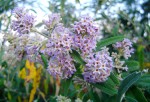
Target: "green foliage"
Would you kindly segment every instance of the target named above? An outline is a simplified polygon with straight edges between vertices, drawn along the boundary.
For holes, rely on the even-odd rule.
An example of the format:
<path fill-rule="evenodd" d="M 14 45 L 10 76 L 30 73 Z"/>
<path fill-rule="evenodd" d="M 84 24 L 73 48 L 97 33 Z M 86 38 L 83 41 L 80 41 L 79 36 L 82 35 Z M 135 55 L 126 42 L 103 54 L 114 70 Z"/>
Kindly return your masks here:
<path fill-rule="evenodd" d="M 72 82 L 72 78 L 64 80 L 61 81 L 63 82 L 61 82 L 63 86 L 62 87 L 61 95 L 66 96 L 68 96 L 69 88 Z"/>
<path fill-rule="evenodd" d="M 111 44 L 113 44 L 117 42 L 122 41 L 124 38 L 124 36 L 117 36 L 108 38 L 102 40 L 97 43 L 96 51 L 99 51 L 102 47 L 107 46 Z"/>
<path fill-rule="evenodd" d="M 134 86 L 130 88 L 130 90 L 132 93 L 135 99 L 139 102 L 147 102 L 147 101 L 143 93 L 140 89 L 135 86 Z"/>
<path fill-rule="evenodd" d="M 130 60 L 129 60 L 125 62 L 125 65 L 129 66 L 128 67 L 128 71 L 130 72 L 135 71 L 140 69 L 140 66 L 138 61 Z"/>
<path fill-rule="evenodd" d="M 116 93 L 117 95 L 117 89 L 114 87 L 116 87 L 114 83 L 110 77 L 106 82 L 102 83 L 92 84 L 90 84 L 97 88 L 101 90 L 103 92 L 111 96 L 115 95 Z"/>
<path fill-rule="evenodd" d="M 131 97 L 126 96 L 125 99 L 127 102 L 139 102 L 137 100 Z"/>
<path fill-rule="evenodd" d="M 144 46 L 140 45 L 141 46 L 138 46 L 137 52 L 138 56 L 138 60 L 140 64 L 141 69 L 145 68 L 144 67 Z"/>
<path fill-rule="evenodd" d="M 16 5 L 15 6 L 15 1 L 14 0 L 10 0 L 4 1 L 6 0 L 0 0 L 0 14 L 11 9 L 13 9 Z"/>
<path fill-rule="evenodd" d="M 144 88 L 145 87 L 146 88 L 150 88 L 150 74 L 146 74 L 142 75 L 142 77 L 136 82 L 136 86 L 137 85 Z"/>
<path fill-rule="evenodd" d="M 118 90 L 117 101 L 117 102 L 121 102 L 124 97 L 124 96 L 126 92 L 129 88 L 130 87 L 141 77 L 141 73 L 135 72 L 129 75 L 122 81 Z"/>
<path fill-rule="evenodd" d="M 4 50 L 1 46 L 0 51 L 0 65 L 2 62 L 2 58 L 4 54 Z"/>
<path fill-rule="evenodd" d="M 83 60 L 78 52 L 74 50 L 72 50 L 72 53 L 70 53 L 74 60 L 75 61 L 80 64 L 82 65 L 86 65 L 85 64 L 84 60 Z"/>
<path fill-rule="evenodd" d="M 44 64 L 44 68 L 47 68 L 48 67 L 48 63 L 47 59 L 45 55 L 41 53 L 41 57 Z"/>

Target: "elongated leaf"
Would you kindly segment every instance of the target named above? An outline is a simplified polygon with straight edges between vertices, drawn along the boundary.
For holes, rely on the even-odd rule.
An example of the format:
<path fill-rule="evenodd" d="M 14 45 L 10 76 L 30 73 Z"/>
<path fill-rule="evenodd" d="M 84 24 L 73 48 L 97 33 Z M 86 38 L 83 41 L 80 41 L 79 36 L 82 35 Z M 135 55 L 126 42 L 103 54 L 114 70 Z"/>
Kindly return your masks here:
<path fill-rule="evenodd" d="M 124 36 L 114 36 L 116 37 L 112 37 L 105 39 L 102 40 L 97 43 L 96 51 L 99 51 L 102 47 L 107 46 L 114 43 L 121 41 L 124 39 Z"/>
<path fill-rule="evenodd" d="M 112 31 L 112 34 L 115 35 L 113 36 L 118 35 L 119 28 L 119 24 L 117 23 L 114 27 Z"/>
<path fill-rule="evenodd" d="M 80 0 L 76 0 L 76 3 L 80 3 Z"/>
<path fill-rule="evenodd" d="M 4 52 L 3 48 L 0 48 L 0 65 L 2 62 L 2 58 L 4 54 Z"/>
<path fill-rule="evenodd" d="M 120 83 L 119 80 L 115 74 L 113 73 L 112 72 L 110 76 L 109 76 L 112 81 L 117 85 L 121 84 Z"/>
<path fill-rule="evenodd" d="M 140 64 L 139 66 L 139 62 L 133 60 L 131 61 L 126 61 L 125 64 L 127 65 L 128 69 L 129 73 L 130 72 L 134 71 L 139 70 Z"/>
<path fill-rule="evenodd" d="M 91 100 L 95 102 L 96 101 L 93 94 L 94 94 L 92 89 L 93 88 L 89 87 L 88 90 L 89 95 Z"/>
<path fill-rule="evenodd" d="M 112 96 L 116 94 L 117 94 L 117 89 L 115 89 L 114 83 L 113 85 L 111 80 L 107 80 L 107 81 L 103 83 L 91 84 L 92 85 L 97 88 L 101 90 L 103 92 L 107 94 Z"/>
<path fill-rule="evenodd" d="M 69 88 L 72 81 L 72 78 L 74 77 L 69 78 L 71 79 L 62 80 L 62 87 L 63 85 L 62 90 L 63 90 L 62 93 L 63 91 L 62 95 L 67 96 L 68 94 Z"/>
<path fill-rule="evenodd" d="M 144 67 L 144 46 L 140 45 L 139 45 L 137 50 L 138 60 L 140 64 L 140 68 L 143 69 Z"/>
<path fill-rule="evenodd" d="M 131 97 L 126 96 L 125 99 L 127 102 L 139 102 L 137 100 Z"/>
<path fill-rule="evenodd" d="M 134 86 L 134 87 L 131 88 L 131 90 L 135 98 L 138 102 L 147 102 L 147 101 L 144 95 L 140 89 Z"/>
<path fill-rule="evenodd" d="M 2 77 L 0 80 L 0 88 L 4 87 L 4 79 Z"/>
<path fill-rule="evenodd" d="M 146 74 L 142 76 L 135 84 L 141 87 L 149 87 L 150 89 L 150 74 Z"/>
<path fill-rule="evenodd" d="M 47 59 L 44 54 L 41 53 L 41 57 L 44 64 L 44 68 L 47 68 L 48 67 L 48 63 Z"/>
<path fill-rule="evenodd" d="M 74 50 L 71 51 L 73 52 L 69 54 L 72 56 L 75 61 L 76 62 L 82 64 L 80 65 L 85 65 L 85 64 L 84 60 L 83 60 L 78 52 Z"/>
<path fill-rule="evenodd" d="M 141 73 L 133 72 L 135 73 L 133 73 L 129 75 L 122 81 L 118 91 L 117 100 L 117 102 L 121 102 L 123 98 L 123 96 L 129 88 L 130 87 L 141 77 Z"/>

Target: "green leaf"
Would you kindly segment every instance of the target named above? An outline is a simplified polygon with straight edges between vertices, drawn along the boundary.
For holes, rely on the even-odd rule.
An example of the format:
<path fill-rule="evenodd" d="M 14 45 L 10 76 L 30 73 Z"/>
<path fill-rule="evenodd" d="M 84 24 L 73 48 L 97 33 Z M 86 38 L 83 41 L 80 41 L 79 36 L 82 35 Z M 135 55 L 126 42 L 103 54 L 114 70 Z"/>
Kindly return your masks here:
<path fill-rule="evenodd" d="M 119 80 L 116 75 L 112 72 L 110 76 L 108 77 L 117 85 L 121 84 L 120 83 Z"/>
<path fill-rule="evenodd" d="M 64 11 L 65 4 L 66 0 L 61 0 L 60 5 L 61 9 L 61 13 L 65 12 Z"/>
<path fill-rule="evenodd" d="M 80 3 L 80 0 L 74 0 L 77 2 L 75 3 Z"/>
<path fill-rule="evenodd" d="M 144 67 L 144 46 L 140 45 L 139 45 L 137 50 L 138 60 L 140 64 L 140 68 L 143 69 Z"/>
<path fill-rule="evenodd" d="M 69 88 L 71 84 L 72 80 L 73 77 L 70 78 L 65 80 L 62 80 L 62 91 L 63 89 L 62 93 L 63 91 L 62 95 L 67 96 L 68 94 Z"/>
<path fill-rule="evenodd" d="M 30 10 L 37 14 L 37 12 L 33 9 L 28 9 Z"/>
<path fill-rule="evenodd" d="M 135 84 L 141 87 L 149 87 L 150 89 L 150 74 L 144 74 Z"/>
<path fill-rule="evenodd" d="M 70 52 L 70 54 L 75 61 L 76 62 L 82 64 L 80 65 L 85 65 L 85 64 L 84 60 L 83 60 L 78 52 L 74 50 L 73 49 L 71 54 Z"/>
<path fill-rule="evenodd" d="M 122 81 L 118 91 L 117 100 L 117 102 L 121 102 L 123 98 L 123 96 L 129 88 L 130 87 L 141 77 L 141 73 L 133 72 L 135 73 L 133 73 L 129 75 Z"/>
<path fill-rule="evenodd" d="M 107 46 L 114 43 L 121 41 L 124 39 L 124 36 L 114 36 L 116 37 L 112 37 L 105 39 L 102 40 L 97 43 L 96 51 L 99 51 L 102 47 Z"/>
<path fill-rule="evenodd" d="M 1 78 L 0 81 L 0 88 L 3 88 L 4 86 L 4 78 Z"/>
<path fill-rule="evenodd" d="M 36 25 L 34 26 L 37 27 L 41 27 L 43 24 L 43 22 L 41 22 Z"/>
<path fill-rule="evenodd" d="M 115 35 L 113 36 L 118 35 L 119 28 L 119 24 L 117 23 L 114 27 L 112 31 L 112 34 Z"/>
<path fill-rule="evenodd" d="M 126 95 L 125 100 L 128 102 L 139 102 L 137 100 L 131 97 L 127 96 Z"/>
<path fill-rule="evenodd" d="M 82 98 L 83 102 L 87 102 L 89 98 L 89 93 L 85 93 L 83 97 Z"/>
<path fill-rule="evenodd" d="M 4 60 L 1 64 L 1 66 L 7 68 L 8 66 L 7 62 L 5 61 Z"/>
<path fill-rule="evenodd" d="M 138 102 L 147 102 L 147 101 L 144 95 L 140 89 L 134 86 L 131 88 L 131 90 L 135 98 Z"/>
<path fill-rule="evenodd" d="M 112 79 L 108 79 L 107 81 L 103 83 L 91 84 L 92 85 L 97 88 L 101 90 L 103 92 L 111 96 L 115 95 L 116 93 L 117 95 L 117 89 L 115 89 L 115 87 L 111 80 Z"/>
<path fill-rule="evenodd" d="M 4 51 L 2 47 L 1 46 L 0 53 L 0 65 L 2 62 L 2 58 L 4 54 Z"/>
<path fill-rule="evenodd" d="M 88 87 L 88 91 L 90 99 L 95 102 L 96 101 L 93 94 L 94 94 L 93 91 L 92 87 Z"/>
<path fill-rule="evenodd" d="M 44 68 L 47 68 L 48 67 L 48 63 L 47 59 L 44 54 L 41 53 L 41 57 L 44 64 Z"/>
<path fill-rule="evenodd" d="M 130 72 L 134 71 L 139 70 L 140 64 L 139 66 L 139 62 L 132 60 L 134 61 L 126 61 L 125 64 L 127 65 L 128 69 L 129 73 Z"/>

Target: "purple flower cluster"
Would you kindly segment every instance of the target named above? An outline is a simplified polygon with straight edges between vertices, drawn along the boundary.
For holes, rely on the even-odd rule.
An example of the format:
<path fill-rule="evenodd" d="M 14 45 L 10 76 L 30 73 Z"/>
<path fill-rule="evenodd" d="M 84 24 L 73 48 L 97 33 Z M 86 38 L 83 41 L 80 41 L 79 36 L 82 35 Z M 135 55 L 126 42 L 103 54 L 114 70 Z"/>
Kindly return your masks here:
<path fill-rule="evenodd" d="M 53 14 L 52 14 L 48 16 L 48 20 L 43 20 L 44 24 L 46 25 L 46 29 L 50 30 L 54 28 L 54 26 L 60 22 L 61 20 L 60 14 L 55 13 Z"/>
<path fill-rule="evenodd" d="M 93 51 L 96 47 L 96 37 L 90 36 L 86 36 L 82 37 L 81 35 L 74 35 L 74 39 L 73 37 L 74 43 L 74 48 L 77 49 L 79 48 L 81 52 L 82 57 L 84 57 L 90 53 L 93 52 Z"/>
<path fill-rule="evenodd" d="M 89 16 L 87 15 L 83 15 L 85 16 L 82 16 L 80 21 L 79 22 L 75 22 L 74 27 L 74 29 L 77 34 L 86 35 L 96 35 L 94 34 L 98 32 L 98 28 L 96 27 L 94 21 L 93 23 L 93 19 Z"/>
<path fill-rule="evenodd" d="M 96 47 L 97 38 L 99 33 L 99 30 L 95 23 L 93 22 L 92 18 L 87 15 L 84 16 L 82 16 L 80 21 L 75 23 L 73 26 L 74 32 L 75 33 L 73 39 L 74 43 L 73 47 L 76 49 L 80 49 L 79 50 L 82 56 L 86 63 L 83 74 L 84 78 L 87 82 L 95 83 L 99 82 L 103 82 L 107 80 L 108 76 L 109 76 L 111 71 L 112 71 L 113 65 L 112 56 L 111 58 L 107 48 L 105 47 L 100 51 L 96 53 L 94 51 Z"/>
<path fill-rule="evenodd" d="M 36 42 L 38 41 L 43 41 L 41 40 L 36 40 L 38 39 L 31 40 L 31 38 L 26 46 L 25 45 L 26 58 L 32 62 L 37 62 L 42 63 L 42 60 L 40 54 L 39 55 L 40 42 Z M 34 40 L 35 42 L 33 42 Z"/>
<path fill-rule="evenodd" d="M 28 45 L 25 47 L 26 55 L 27 53 L 26 58 L 27 59 L 32 62 L 37 62 L 42 63 L 41 55 L 37 52 L 39 51 L 39 46 L 34 45 L 28 46 Z"/>
<path fill-rule="evenodd" d="M 45 54 L 49 55 L 50 56 L 56 56 L 64 54 L 69 54 L 69 51 L 71 51 L 71 47 L 73 42 L 72 40 L 72 36 L 70 35 L 68 30 L 62 26 L 58 26 L 60 27 L 56 27 L 51 35 L 51 39 L 50 37 L 46 45 L 46 48 L 44 50 Z"/>
<path fill-rule="evenodd" d="M 49 64 L 48 69 L 47 69 L 50 74 L 51 75 L 55 78 L 59 77 L 63 79 L 64 79 L 68 78 L 72 76 L 72 73 L 73 75 L 75 71 L 76 73 L 75 65 L 74 67 L 73 60 L 70 55 L 62 55 L 60 56 L 52 56 L 49 61 Z"/>
<path fill-rule="evenodd" d="M 120 58 L 122 56 L 117 53 L 112 52 L 112 53 L 111 57 L 112 56 L 114 60 L 114 68 L 116 68 L 117 72 L 120 73 L 124 70 L 125 71 L 129 70 L 128 69 L 127 65 L 126 64 L 124 67 L 125 61 L 121 61 Z"/>
<path fill-rule="evenodd" d="M 132 43 L 129 39 L 125 38 L 122 42 L 118 42 L 112 46 L 117 49 L 118 49 L 121 55 L 124 56 L 125 59 L 129 59 L 127 58 L 131 57 L 131 54 L 134 53 L 134 49 L 132 47 Z"/>
<path fill-rule="evenodd" d="M 28 34 L 29 33 L 31 28 L 32 28 L 35 21 L 35 17 L 31 14 L 29 14 L 27 10 L 25 10 L 22 8 L 15 8 L 13 11 L 14 15 L 15 13 L 16 20 L 13 20 L 11 26 L 13 30 L 18 32 L 21 36 L 23 34 Z"/>
<path fill-rule="evenodd" d="M 112 70 L 113 66 L 113 62 L 112 57 L 111 58 L 107 48 L 104 48 L 104 49 L 96 53 L 90 53 L 85 60 L 86 62 L 86 64 L 84 70 L 83 77 L 84 75 L 84 80 L 88 81 L 86 82 L 97 83 L 106 81 Z"/>
<path fill-rule="evenodd" d="M 99 30 L 95 23 L 94 23 L 92 18 L 87 15 L 81 17 L 80 21 L 74 23 L 73 28 L 73 33 L 68 29 L 63 26 L 64 25 L 60 23 L 61 19 L 61 18 L 59 14 L 53 14 L 48 16 L 48 19 L 44 20 L 43 20 L 46 30 L 48 30 L 51 34 L 47 37 L 48 39 L 45 45 L 45 49 L 40 49 L 42 45 L 42 39 L 30 38 L 28 35 L 27 40 L 23 45 L 23 51 L 25 51 L 27 55 L 26 58 L 34 62 L 42 62 L 40 57 L 39 50 L 43 53 L 46 54 L 49 60 L 47 71 L 55 78 L 60 77 L 64 79 L 71 77 L 76 71 L 76 69 L 74 65 L 73 60 L 70 54 L 71 51 L 72 53 L 72 49 L 75 49 L 79 51 L 83 59 L 85 60 L 86 64 L 84 67 L 83 76 L 85 81 L 94 83 L 106 81 L 112 70 L 113 65 L 112 58 L 109 53 L 107 48 L 106 47 L 102 49 L 102 50 L 98 52 L 94 52 L 94 51 L 96 47 L 97 38 L 99 33 Z M 20 37 L 27 35 L 32 27 L 35 21 L 34 16 L 29 14 L 28 12 L 21 8 L 17 8 L 12 12 L 14 13 L 17 20 L 13 20 L 12 25 L 12 29 L 16 31 L 21 35 Z"/>
<path fill-rule="evenodd" d="M 95 49 L 96 45 L 96 39 L 99 32 L 98 27 L 94 25 L 97 25 L 93 22 L 92 18 L 87 15 L 83 16 L 82 16 L 80 21 L 79 22 L 75 22 L 75 25 L 74 23 L 73 27 L 75 34 L 73 38 L 74 42 L 74 48 L 78 49 L 79 48 L 81 52 L 82 56 L 83 57 L 84 57 L 89 53 L 90 53 Z"/>
<path fill-rule="evenodd" d="M 54 14 L 50 16 L 49 15 L 49 20 L 45 20 L 45 24 L 48 30 L 52 30 L 51 29 L 52 26 L 53 30 L 48 41 L 46 45 L 46 47 L 42 52 L 46 54 L 50 57 L 48 69 L 47 68 L 48 72 L 55 78 L 58 77 L 65 78 L 63 79 L 71 77 L 76 71 L 75 67 L 73 63 L 73 60 L 70 55 L 69 52 L 71 52 L 71 48 L 73 43 L 73 39 L 71 35 L 69 30 L 66 28 L 60 23 L 59 22 L 61 19 L 59 15 L 60 14 Z"/>
<path fill-rule="evenodd" d="M 21 60 L 23 58 L 26 44 L 28 42 L 28 38 L 29 36 L 27 35 L 23 35 L 19 37 L 17 36 L 19 35 L 14 35 L 17 37 L 12 41 L 14 42 L 10 44 L 15 47 L 14 52 L 15 50 L 15 55 Z"/>

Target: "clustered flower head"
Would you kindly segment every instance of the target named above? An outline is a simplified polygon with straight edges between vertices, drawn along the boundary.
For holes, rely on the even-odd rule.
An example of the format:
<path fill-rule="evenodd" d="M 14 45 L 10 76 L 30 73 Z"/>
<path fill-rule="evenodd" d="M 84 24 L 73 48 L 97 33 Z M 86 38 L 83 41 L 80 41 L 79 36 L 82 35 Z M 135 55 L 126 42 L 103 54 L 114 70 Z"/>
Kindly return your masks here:
<path fill-rule="evenodd" d="M 60 14 L 55 13 L 50 15 L 49 15 L 47 20 L 43 20 L 43 24 L 44 23 L 46 27 L 44 27 L 48 30 L 50 30 L 54 28 L 54 26 L 58 24 L 61 20 Z"/>
<path fill-rule="evenodd" d="M 17 31 L 20 35 L 24 34 L 28 34 L 29 33 L 31 28 L 32 28 L 35 21 L 35 16 L 34 16 L 31 14 L 29 14 L 28 10 L 24 10 L 23 8 L 16 8 L 11 12 L 15 14 L 15 16 L 16 20 L 13 20 L 11 26 L 14 31 Z"/>
<path fill-rule="evenodd" d="M 55 27 L 52 32 L 49 39 L 48 40 L 47 45 L 46 43 L 46 48 L 40 52 L 47 54 L 50 57 L 48 69 L 47 69 L 50 74 L 55 78 L 60 77 L 64 79 L 67 78 L 71 77 L 76 71 L 75 67 L 73 63 L 73 60 L 70 55 L 69 52 L 71 52 L 72 42 L 73 44 L 72 36 L 70 35 L 70 31 L 66 28 L 60 23 L 59 22 L 61 18 L 58 17 L 60 17 L 59 14 L 56 14 L 49 16 L 49 21 L 48 25 L 45 21 L 46 26 L 49 27 Z"/>
<path fill-rule="evenodd" d="M 28 40 L 28 35 L 19 36 L 19 38 L 17 34 L 13 34 L 10 30 L 8 34 L 7 32 L 4 36 L 4 40 L 7 41 L 8 41 L 9 45 L 10 46 L 7 46 L 4 48 L 6 52 L 5 56 L 3 56 L 3 60 L 7 61 L 9 65 L 13 65 L 16 66 L 18 62 L 19 61 L 21 60 L 24 54 L 24 48 L 26 44 L 26 43 Z"/>
<path fill-rule="evenodd" d="M 85 16 L 82 16 L 79 22 L 75 22 L 75 24 L 73 26 L 76 33 L 82 35 L 95 35 L 96 32 L 97 34 L 98 30 L 98 29 L 95 25 L 95 23 L 94 23 L 92 18 L 88 15 L 83 15 Z"/>
<path fill-rule="evenodd" d="M 58 95 L 56 100 L 58 101 L 56 102 L 71 102 L 71 99 L 67 98 L 67 97 L 59 95 L 59 97 Z"/>
<path fill-rule="evenodd" d="M 75 71 L 76 73 L 75 65 L 74 67 L 73 61 L 71 57 L 72 56 L 66 55 L 65 56 L 61 56 L 55 57 L 57 56 L 52 56 L 49 61 L 49 65 L 47 71 L 48 69 L 48 71 L 54 78 L 61 77 L 62 79 L 66 79 L 72 76 L 72 73 L 73 75 Z"/>
<path fill-rule="evenodd" d="M 51 35 L 51 38 L 49 38 L 47 44 L 46 43 L 46 48 L 44 49 L 44 53 L 50 56 L 54 55 L 56 56 L 64 53 L 65 54 L 69 54 L 69 51 L 71 51 L 71 47 L 73 42 L 72 40 L 72 36 L 71 38 L 70 33 L 68 29 L 63 27 L 64 26 L 60 25 L 56 27 Z"/>
<path fill-rule="evenodd" d="M 112 52 L 112 56 L 114 59 L 114 68 L 116 68 L 118 73 L 119 73 L 123 70 L 127 71 L 128 69 L 127 65 L 125 66 L 124 67 L 125 61 L 121 61 L 120 58 L 121 56 L 118 54 L 114 52 Z"/>
<path fill-rule="evenodd" d="M 82 16 L 79 22 L 75 22 L 73 26 L 74 32 L 75 33 L 73 38 L 74 42 L 74 46 L 77 50 L 79 48 L 81 52 L 82 56 L 83 57 L 84 57 L 89 53 L 90 53 L 95 49 L 96 45 L 96 39 L 98 35 L 99 31 L 98 27 L 96 25 L 93 21 L 92 18 L 87 15 L 83 15 L 85 16 Z"/>
<path fill-rule="evenodd" d="M 125 66 L 124 67 L 125 61 L 121 61 L 121 59 L 119 59 L 123 56 L 126 60 L 127 59 L 132 56 L 131 55 L 133 52 L 134 54 L 134 49 L 132 47 L 132 43 L 129 39 L 125 38 L 122 42 L 118 42 L 112 46 L 119 51 L 117 52 L 119 53 L 113 52 L 112 51 L 112 56 L 114 59 L 114 63 L 115 61 L 114 66 L 117 70 L 119 74 L 122 70 L 123 70 L 127 71 L 128 69 L 127 65 Z"/>
<path fill-rule="evenodd" d="M 112 57 L 111 57 L 109 51 L 108 53 L 108 48 L 105 47 L 101 49 L 103 50 L 97 52 L 95 51 L 96 47 L 97 40 L 99 33 L 99 29 L 96 24 L 93 20 L 89 15 L 86 15 L 82 16 L 80 20 L 72 25 L 72 30 L 68 30 L 70 29 L 64 27 L 62 23 L 60 23 L 61 19 L 60 14 L 55 13 L 48 16 L 48 19 L 43 20 L 43 24 L 45 25 L 45 29 L 49 31 L 49 35 L 44 37 L 46 37 L 46 39 L 43 46 L 43 39 L 40 39 L 40 37 L 33 38 L 33 37 L 28 35 L 28 34 L 33 26 L 35 21 L 35 17 L 26 10 L 22 8 L 17 8 L 12 12 L 15 14 L 16 20 L 12 20 L 12 26 L 11 26 L 13 30 L 18 32 L 19 34 L 18 39 L 17 37 L 14 41 L 17 43 L 14 43 L 15 49 L 15 53 L 19 53 L 22 57 L 25 53 L 27 59 L 33 62 L 38 62 L 42 63 L 41 57 L 39 53 L 39 52 L 44 54 L 47 56 L 48 60 L 48 66 L 47 71 L 55 78 L 59 77 L 63 79 L 66 79 L 72 77 L 72 76 L 76 71 L 76 69 L 74 65 L 73 60 L 70 54 L 71 52 L 72 54 L 72 49 L 77 50 L 86 63 L 82 74 L 84 78 L 85 81 L 92 83 L 98 83 L 103 82 L 107 80 L 114 66 L 118 71 L 123 70 L 127 70 L 127 66 L 123 67 L 123 66 L 125 62 L 119 60 L 123 56 L 127 60 L 130 56 L 131 58 L 131 53 L 133 53 L 132 43 L 129 39 L 125 39 L 121 42 L 118 42 L 112 46 L 120 52 L 118 53 L 112 53 Z M 115 63 L 114 64 L 112 58 L 113 57 L 115 61 Z M 41 34 L 37 30 L 36 34 L 37 33 Z"/>
<path fill-rule="evenodd" d="M 9 52 L 14 54 L 14 58 L 15 56 L 17 60 L 20 61 L 24 57 L 29 60 L 33 62 L 40 62 L 40 63 L 42 62 L 38 51 L 40 47 L 43 40 L 41 39 L 40 38 L 40 37 L 36 35 L 37 36 L 29 36 L 28 34 L 24 34 L 20 36 L 17 35 L 17 34 L 6 34 L 8 35 L 4 36 L 4 39 L 8 41 L 10 44 L 9 43 L 9 48 L 7 49 L 7 53 L 9 53 Z M 11 31 L 9 32 L 11 33 Z"/>
<path fill-rule="evenodd" d="M 36 35 L 34 36 L 30 36 L 28 37 L 28 41 L 24 49 L 26 53 L 26 58 L 32 62 L 37 62 L 42 63 L 41 57 L 39 53 L 39 50 L 42 45 L 42 43 L 43 39 L 39 38 L 41 37 Z"/>
<path fill-rule="evenodd" d="M 118 49 L 120 54 L 126 59 L 127 59 L 132 56 L 131 55 L 133 52 L 134 54 L 134 49 L 132 47 L 132 43 L 129 39 L 125 38 L 122 42 L 118 42 L 112 46 L 114 46 L 114 48 Z"/>
<path fill-rule="evenodd" d="M 11 39 L 10 42 L 11 42 L 9 46 L 10 46 L 10 49 L 8 50 L 14 51 L 15 55 L 20 59 L 22 59 L 25 49 L 25 47 L 28 41 L 28 35 L 23 35 L 19 37 L 17 37 L 19 36 L 15 34 L 11 37 L 15 39 Z M 9 36 L 6 37 L 4 38 L 9 40 L 7 37 Z"/>
<path fill-rule="evenodd" d="M 108 51 L 108 48 L 104 47 L 106 48 L 104 48 L 100 51 L 96 53 L 93 53 L 89 54 L 85 60 L 86 61 L 86 65 L 85 66 L 83 75 L 85 80 L 89 82 L 96 83 L 102 82 L 106 81 L 112 70 L 113 66 L 113 61 L 111 56 L 110 58 L 110 55 Z"/>
<path fill-rule="evenodd" d="M 71 99 L 67 97 L 60 95 L 58 97 L 57 95 L 56 101 L 59 102 L 71 102 Z M 77 102 L 84 102 L 79 98 L 78 98 L 74 101 Z M 93 101 L 89 99 L 87 102 L 93 102 Z"/>
<path fill-rule="evenodd" d="M 112 58 L 111 59 L 110 55 L 108 51 L 108 48 L 104 47 L 101 51 L 95 53 L 94 51 L 96 47 L 97 39 L 99 32 L 99 30 L 95 23 L 94 23 L 92 18 L 87 15 L 83 16 L 82 16 L 80 21 L 75 23 L 73 26 L 74 32 L 75 33 L 74 36 L 73 41 L 74 39 L 74 48 L 79 49 L 79 51 L 86 63 L 83 74 L 84 80 L 88 81 L 86 82 L 97 83 L 106 81 L 112 70 L 113 65 Z"/>

